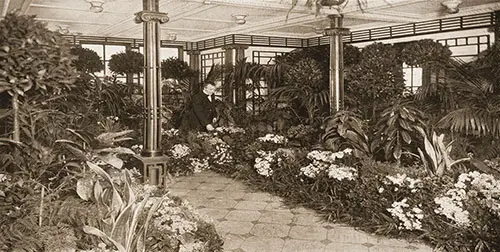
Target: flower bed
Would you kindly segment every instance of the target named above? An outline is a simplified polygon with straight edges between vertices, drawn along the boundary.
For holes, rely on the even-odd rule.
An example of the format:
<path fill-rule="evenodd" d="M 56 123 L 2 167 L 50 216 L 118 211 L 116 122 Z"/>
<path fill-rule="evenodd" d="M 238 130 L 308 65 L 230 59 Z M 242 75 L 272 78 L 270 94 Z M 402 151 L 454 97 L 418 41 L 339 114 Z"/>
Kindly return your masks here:
<path fill-rule="evenodd" d="M 355 158 L 350 148 L 335 152 L 288 147 L 286 138 L 270 134 L 265 136 L 261 136 L 252 141 L 245 139 L 246 144 L 234 142 L 237 137 L 232 137 L 231 153 L 239 153 L 232 156 L 231 166 L 218 164 L 211 159 L 210 168 L 242 179 L 252 186 L 282 196 L 287 204 L 305 206 L 319 211 L 330 221 L 347 223 L 374 234 L 422 240 L 443 251 L 500 251 L 500 181 L 491 175 L 477 172 L 452 172 L 441 177 L 425 175 L 423 167 L 400 168 L 393 164 Z M 217 137 L 206 133 L 205 138 Z M 494 161 L 488 164 L 495 165 Z"/>

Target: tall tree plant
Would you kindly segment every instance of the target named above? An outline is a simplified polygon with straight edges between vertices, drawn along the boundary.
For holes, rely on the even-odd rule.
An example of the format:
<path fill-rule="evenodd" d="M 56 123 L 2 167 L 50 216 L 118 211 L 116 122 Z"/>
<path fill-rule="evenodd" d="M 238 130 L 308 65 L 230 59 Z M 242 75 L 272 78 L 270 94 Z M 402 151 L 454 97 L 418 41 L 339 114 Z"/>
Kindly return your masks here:
<path fill-rule="evenodd" d="M 24 16 L 13 13 L 8 13 L 0 23 L 0 92 L 6 92 L 12 97 L 11 101 L 13 120 L 13 140 L 19 142 L 20 138 L 19 103 L 23 101 L 22 97 L 28 94 L 29 91 L 47 93 L 57 93 L 64 89 L 72 86 L 77 77 L 77 73 L 72 64 L 74 57 L 70 52 L 70 47 L 61 36 L 47 29 L 45 25 L 35 20 L 34 16 Z"/>

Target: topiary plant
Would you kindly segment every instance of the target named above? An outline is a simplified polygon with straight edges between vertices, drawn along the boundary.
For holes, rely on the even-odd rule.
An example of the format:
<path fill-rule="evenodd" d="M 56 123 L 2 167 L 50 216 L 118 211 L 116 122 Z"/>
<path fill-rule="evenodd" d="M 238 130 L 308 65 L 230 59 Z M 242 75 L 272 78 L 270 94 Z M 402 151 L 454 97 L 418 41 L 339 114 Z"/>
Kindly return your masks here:
<path fill-rule="evenodd" d="M 76 47 L 75 47 L 71 49 L 71 53 L 76 56 L 78 56 L 77 60 L 72 61 L 77 70 L 89 73 L 93 73 L 102 71 L 104 68 L 103 62 L 102 61 L 98 54 L 94 51 L 88 48 Z"/>
<path fill-rule="evenodd" d="M 48 93 L 46 92 L 57 93 L 62 89 L 71 87 L 77 77 L 77 73 L 72 64 L 74 57 L 70 52 L 70 48 L 66 41 L 59 34 L 49 31 L 44 24 L 35 20 L 34 16 L 22 16 L 15 13 L 8 13 L 0 23 L 0 93 L 6 92 L 12 97 L 11 101 L 13 113 L 13 140 L 20 142 L 20 136 L 19 107 L 20 96 L 25 96 L 26 92 L 33 90 L 37 92 Z"/>
<path fill-rule="evenodd" d="M 114 72 L 118 74 L 122 74 L 124 75 L 129 74 L 142 73 L 144 64 L 144 56 L 140 52 L 130 51 L 119 53 L 112 55 L 109 61 L 109 69 Z"/>
<path fill-rule="evenodd" d="M 401 60 L 405 63 L 410 66 L 421 66 L 426 63 L 433 62 L 446 62 L 450 57 L 452 53 L 449 48 L 431 39 L 424 39 L 412 42 L 408 44 L 402 49 L 401 54 Z"/>

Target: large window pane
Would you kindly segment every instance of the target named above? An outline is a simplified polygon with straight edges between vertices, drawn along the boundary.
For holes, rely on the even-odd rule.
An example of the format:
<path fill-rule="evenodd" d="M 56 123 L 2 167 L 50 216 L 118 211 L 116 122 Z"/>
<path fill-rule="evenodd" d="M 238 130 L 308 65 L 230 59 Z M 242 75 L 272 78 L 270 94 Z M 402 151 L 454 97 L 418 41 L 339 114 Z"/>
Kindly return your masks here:
<path fill-rule="evenodd" d="M 169 58 L 171 57 L 178 58 L 178 49 L 176 48 L 162 48 L 164 47 L 160 48 L 160 60 L 164 60 Z"/>
<path fill-rule="evenodd" d="M 105 48 L 105 56 L 106 60 L 108 60 L 112 57 L 110 56 L 121 52 L 125 52 L 125 46 L 110 45 L 106 45 Z"/>
<path fill-rule="evenodd" d="M 104 54 L 104 49 L 103 45 L 89 44 L 82 44 L 82 48 L 86 48 L 90 49 L 94 51 L 98 54 L 101 59 L 105 59 L 103 58 Z"/>

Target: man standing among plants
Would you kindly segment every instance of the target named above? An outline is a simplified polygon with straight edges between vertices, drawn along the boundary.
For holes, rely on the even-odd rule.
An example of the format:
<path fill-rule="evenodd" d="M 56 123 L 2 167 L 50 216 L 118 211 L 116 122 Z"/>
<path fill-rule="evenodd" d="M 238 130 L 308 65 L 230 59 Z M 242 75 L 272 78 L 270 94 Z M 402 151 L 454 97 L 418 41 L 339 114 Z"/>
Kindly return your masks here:
<path fill-rule="evenodd" d="M 180 129 L 187 131 L 213 131 L 214 127 L 213 125 L 216 121 L 215 101 L 213 95 L 216 89 L 215 84 L 210 82 L 205 82 L 203 85 L 203 90 L 193 95 L 186 105 L 186 109 L 182 117 L 181 122 Z"/>

